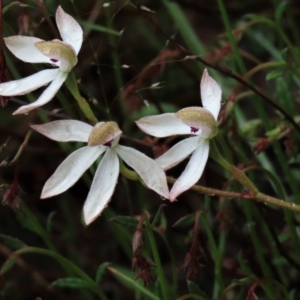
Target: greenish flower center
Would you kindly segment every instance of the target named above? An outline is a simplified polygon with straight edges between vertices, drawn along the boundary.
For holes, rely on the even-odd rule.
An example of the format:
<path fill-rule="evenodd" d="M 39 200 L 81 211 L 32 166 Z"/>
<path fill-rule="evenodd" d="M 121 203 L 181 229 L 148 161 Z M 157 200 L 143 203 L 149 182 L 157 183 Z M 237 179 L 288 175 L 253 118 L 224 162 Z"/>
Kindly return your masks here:
<path fill-rule="evenodd" d="M 76 65 L 77 61 L 77 57 L 72 47 L 69 45 L 61 41 L 57 40 L 52 40 L 54 41 L 44 41 L 35 43 L 35 45 L 39 51 L 45 55 L 45 56 L 49 57 L 51 62 L 55 63 L 59 61 L 60 63 L 60 69 L 65 72 L 68 72 Z"/>
<path fill-rule="evenodd" d="M 120 136 L 122 132 L 119 128 L 117 124 L 117 123 L 111 121 L 109 122 L 101 122 L 95 125 L 91 132 L 89 136 L 88 142 L 88 146 L 94 146 L 105 145 L 109 147 L 111 147 L 113 143 L 113 140 Z"/>
<path fill-rule="evenodd" d="M 205 138 L 210 138 L 214 137 L 217 133 L 218 130 L 216 121 L 213 115 L 207 110 L 201 107 L 190 107 L 177 111 L 176 115 L 183 123 L 191 127 L 191 133 L 197 133 L 197 131 L 201 130 L 201 135 Z"/>

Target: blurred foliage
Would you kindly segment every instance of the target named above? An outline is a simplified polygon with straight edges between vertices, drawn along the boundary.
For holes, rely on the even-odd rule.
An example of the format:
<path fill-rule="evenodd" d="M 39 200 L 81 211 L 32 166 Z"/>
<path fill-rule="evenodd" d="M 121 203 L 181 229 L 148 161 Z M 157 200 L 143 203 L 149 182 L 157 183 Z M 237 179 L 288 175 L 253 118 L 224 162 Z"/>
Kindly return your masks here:
<path fill-rule="evenodd" d="M 257 187 L 263 193 L 300 204 L 299 131 L 290 121 L 299 122 L 300 52 L 300 1 L 260 0 L 234 1 L 214 1 L 194 0 L 128 1 L 67 0 L 55 1 L 30 0 L 26 1 L 4 1 L 2 21 L 3 37 L 19 34 L 33 36 L 49 40 L 59 37 L 54 18 L 55 10 L 59 4 L 84 27 L 85 39 L 74 70 L 81 94 L 89 103 L 97 118 L 104 121 L 116 120 L 124 134 L 122 143 L 136 148 L 152 157 L 158 156 L 176 142 L 178 138 L 157 140 L 146 136 L 133 123 L 142 116 L 165 112 L 173 112 L 188 106 L 200 106 L 199 81 L 205 66 L 197 57 L 208 62 L 210 73 L 223 89 L 223 105 L 219 120 L 219 133 L 215 140 L 227 160 L 245 170 Z M 277 208 L 241 199 L 227 199 L 210 195 L 202 195 L 192 191 L 185 192 L 175 203 L 163 202 L 157 195 L 143 187 L 140 183 L 128 180 L 121 176 L 109 206 L 95 222 L 86 228 L 81 221 L 81 209 L 88 192 L 95 165 L 68 191 L 51 199 L 41 201 L 39 197 L 44 183 L 68 154 L 78 148 L 79 144 L 58 144 L 34 132 L 17 163 L 0 169 L 0 187 L 3 194 L 15 183 L 15 171 L 18 167 L 18 193 L 14 194 L 22 200 L 19 211 L 3 205 L 0 211 L 0 258 L 2 269 L 0 280 L 0 299 L 164 299 L 161 292 L 162 279 L 156 259 L 160 257 L 169 299 L 300 299 L 300 262 L 299 215 Z M 0 109 L 0 162 L 12 160 L 23 142 L 32 123 L 38 124 L 53 120 L 69 118 L 87 121 L 69 91 L 63 86 L 52 102 L 28 115 L 11 117 L 12 112 L 22 104 L 32 101 L 40 94 L 39 90 L 28 95 L 9 99 L 7 106 Z M 144 287 L 142 279 L 135 279 L 139 271 L 131 272 L 133 255 L 131 243 L 138 217 L 146 211 L 150 221 L 155 217 L 155 227 L 142 228 L 143 234 L 142 250 L 145 261 L 155 260 L 154 267 L 158 280 Z M 218 189 L 247 192 L 216 163 L 210 159 L 199 184 Z M 33 74 L 40 66 L 25 63 L 17 59 L 3 46 L 6 62 L 11 80 Z M 256 93 L 234 79 L 232 74 L 236 74 L 262 94 Z M 186 161 L 167 173 L 176 178 L 181 174 Z M 188 254 L 193 255 L 193 276 L 187 280 L 187 266 L 191 266 Z M 193 55 L 188 55 L 178 45 L 190 51 Z M 18 256 L 9 256 L 17 249 Z M 154 244 L 159 257 L 155 257 Z"/>

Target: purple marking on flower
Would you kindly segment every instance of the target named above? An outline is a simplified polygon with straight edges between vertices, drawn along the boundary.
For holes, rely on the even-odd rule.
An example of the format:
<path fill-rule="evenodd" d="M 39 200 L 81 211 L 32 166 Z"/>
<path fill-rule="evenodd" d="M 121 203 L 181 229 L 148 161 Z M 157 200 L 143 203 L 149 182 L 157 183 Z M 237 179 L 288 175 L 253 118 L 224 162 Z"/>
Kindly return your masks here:
<path fill-rule="evenodd" d="M 193 127 L 191 127 L 191 133 L 195 133 L 199 131 L 199 128 Z"/>
<path fill-rule="evenodd" d="M 109 141 L 108 142 L 103 145 L 106 146 L 110 148 L 111 148 L 113 140 Z"/>
<path fill-rule="evenodd" d="M 52 63 L 57 63 L 59 61 L 56 59 L 52 59 L 54 58 L 50 59 L 50 61 L 54 62 Z"/>

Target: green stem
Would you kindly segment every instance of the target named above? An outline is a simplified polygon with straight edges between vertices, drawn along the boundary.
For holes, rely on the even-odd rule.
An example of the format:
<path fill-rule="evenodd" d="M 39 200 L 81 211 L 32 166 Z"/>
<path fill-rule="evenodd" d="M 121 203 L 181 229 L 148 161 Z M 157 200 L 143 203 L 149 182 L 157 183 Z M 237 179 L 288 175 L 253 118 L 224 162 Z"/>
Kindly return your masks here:
<path fill-rule="evenodd" d="M 121 70 L 121 64 L 117 53 L 117 49 L 116 38 L 114 35 L 110 34 L 109 33 L 108 37 L 110 45 L 112 49 L 111 54 L 112 59 L 115 72 L 115 78 L 118 90 L 118 94 L 117 97 L 119 101 L 119 105 L 121 109 L 121 111 L 124 115 L 126 108 L 125 103 L 122 98 L 121 93 L 122 90 L 124 85 Z M 107 27 L 111 28 L 112 26 L 112 14 L 111 9 L 112 8 L 108 7 L 105 14 L 106 18 Z"/>
<path fill-rule="evenodd" d="M 71 93 L 77 101 L 78 104 L 81 110 L 89 121 L 90 122 L 95 125 L 98 121 L 85 98 L 82 97 L 79 92 L 77 83 L 73 72 L 70 72 L 66 81 L 65 80 L 66 85 Z"/>
<path fill-rule="evenodd" d="M 46 231 L 40 224 L 35 216 L 31 212 L 24 202 L 20 201 L 20 208 L 21 210 L 28 218 L 33 224 L 36 231 L 44 241 L 47 247 L 52 251 L 56 251 L 56 250 L 51 241 Z"/>
<path fill-rule="evenodd" d="M 188 294 L 184 295 L 176 299 L 177 300 L 184 300 L 188 299 L 199 300 L 206 300 L 206 298 L 203 298 L 203 297 L 196 294 Z"/>
<path fill-rule="evenodd" d="M 231 26 L 229 20 L 224 4 L 222 0 L 217 0 L 217 1 L 221 14 L 225 27 L 228 38 L 231 44 L 233 50 L 234 56 L 241 72 L 242 72 L 244 75 L 247 71 L 240 55 L 239 52 L 236 42 L 236 41 L 232 32 Z"/>
<path fill-rule="evenodd" d="M 247 70 L 245 65 L 240 54 L 236 41 L 232 32 L 231 26 L 229 20 L 223 1 L 224 0 L 217 0 L 218 4 L 221 14 L 226 30 L 229 40 L 233 49 L 234 57 L 235 58 L 240 70 L 243 74 L 247 74 Z M 259 101 L 255 101 L 255 107 L 263 121 L 264 126 L 268 129 L 271 127 L 269 119 L 265 111 L 261 102 Z"/>
<path fill-rule="evenodd" d="M 134 171 L 130 170 L 126 167 L 121 159 L 119 159 L 120 168 L 120 172 L 125 178 L 136 181 L 138 180 L 140 181 L 141 179 L 139 175 Z"/>
<path fill-rule="evenodd" d="M 211 148 L 210 151 L 210 156 L 228 171 L 230 172 L 233 177 L 245 187 L 249 191 L 252 196 L 254 196 L 258 193 L 257 189 L 250 179 L 246 176 L 244 172 L 228 162 L 228 161 L 223 158 L 219 152 L 217 148 L 216 144 L 214 140 L 211 140 L 210 143 Z"/>
<path fill-rule="evenodd" d="M 164 234 L 158 229 L 154 228 L 154 231 L 161 237 L 165 244 L 169 253 L 170 258 L 171 262 L 172 269 L 173 281 L 172 285 L 173 295 L 175 295 L 177 291 L 178 286 L 177 285 L 178 272 L 177 269 L 176 260 L 171 247 L 168 240 Z"/>
<path fill-rule="evenodd" d="M 251 239 L 254 246 L 254 247 L 258 261 L 259 261 L 259 265 L 265 278 L 272 278 L 273 275 L 263 253 L 263 248 L 257 235 L 257 230 L 256 232 L 255 224 L 253 220 L 253 216 L 252 212 L 255 208 L 250 206 L 250 203 L 243 203 L 243 210 L 246 216 L 249 230 Z M 265 283 L 266 292 L 270 295 L 272 300 L 274 295 L 269 283 Z"/>
<path fill-rule="evenodd" d="M 223 291 L 224 289 L 224 285 L 222 277 L 222 261 L 217 244 L 215 240 L 211 229 L 208 220 L 206 213 L 202 212 L 201 213 L 201 218 L 205 228 L 211 248 L 212 252 L 212 254 L 215 264 L 214 272 L 215 274 L 215 280 L 217 284 L 217 286 L 215 283 L 213 299 L 214 298 L 218 296 L 220 290 Z M 206 198 L 205 205 L 206 210 L 208 208 L 209 202 L 208 198 Z"/>
<path fill-rule="evenodd" d="M 162 298 L 165 300 L 169 299 L 168 291 L 167 290 L 167 286 L 165 278 L 162 267 L 160 258 L 155 240 L 153 232 L 153 230 L 150 224 L 147 216 L 146 215 L 145 222 L 146 227 L 147 231 L 147 234 L 155 263 L 156 264 L 158 276 L 162 294 Z"/>

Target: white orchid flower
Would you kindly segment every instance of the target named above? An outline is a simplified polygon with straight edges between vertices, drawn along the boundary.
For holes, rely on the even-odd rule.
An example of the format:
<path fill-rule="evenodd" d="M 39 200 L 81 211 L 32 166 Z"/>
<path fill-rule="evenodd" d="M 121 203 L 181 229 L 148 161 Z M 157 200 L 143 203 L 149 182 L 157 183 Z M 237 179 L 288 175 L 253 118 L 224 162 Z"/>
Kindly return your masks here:
<path fill-rule="evenodd" d="M 175 113 L 168 113 L 152 116 L 142 118 L 136 122 L 139 128 L 148 134 L 157 137 L 164 137 L 182 134 L 190 134 L 194 135 L 176 144 L 156 160 L 161 167 L 166 171 L 181 162 L 191 154 L 192 155 L 184 171 L 176 181 L 171 190 L 169 200 L 173 201 L 182 193 L 187 190 L 199 180 L 202 174 L 208 158 L 209 150 L 209 140 L 217 134 L 217 120 L 220 109 L 221 101 L 221 89 L 214 79 L 209 76 L 207 69 L 205 69 L 201 80 L 200 89 L 203 107 L 191 107 L 185 108 Z"/>
<path fill-rule="evenodd" d="M 93 128 L 91 125 L 75 120 L 63 120 L 61 121 L 56 121 L 41 125 L 32 125 L 31 127 L 40 133 L 53 140 L 61 142 L 74 141 L 87 142 L 87 146 L 79 149 L 74 152 L 65 159 L 50 178 L 46 182 L 42 191 L 41 198 L 48 198 L 62 193 L 74 185 L 86 170 L 103 154 L 104 154 L 95 174 L 88 196 L 83 209 L 85 224 L 90 224 L 103 210 L 107 205 L 114 191 L 117 181 L 119 173 L 119 161 L 118 157 L 137 172 L 147 187 L 153 190 L 166 199 L 170 197 L 165 174 L 161 167 L 153 160 L 142 153 L 132 148 L 119 145 L 118 143 L 122 132 L 115 122 L 103 122 L 97 123 Z"/>
<path fill-rule="evenodd" d="M 30 111 L 47 103 L 52 99 L 68 76 L 68 74 L 77 62 L 77 55 L 81 47 L 83 39 L 83 31 L 79 24 L 59 6 L 56 12 L 56 22 L 63 41 L 57 40 L 45 41 L 35 37 L 23 36 L 18 35 L 4 38 L 5 43 L 8 48 L 16 57 L 25 62 L 34 63 L 49 63 L 58 68 L 52 69 L 47 69 L 22 79 L 6 82 L 0 84 L 0 95 L 5 96 L 12 96 L 23 95 L 35 90 L 51 82 L 51 83 L 36 101 L 28 105 L 24 105 L 14 112 L 14 115 L 27 113 Z"/>

